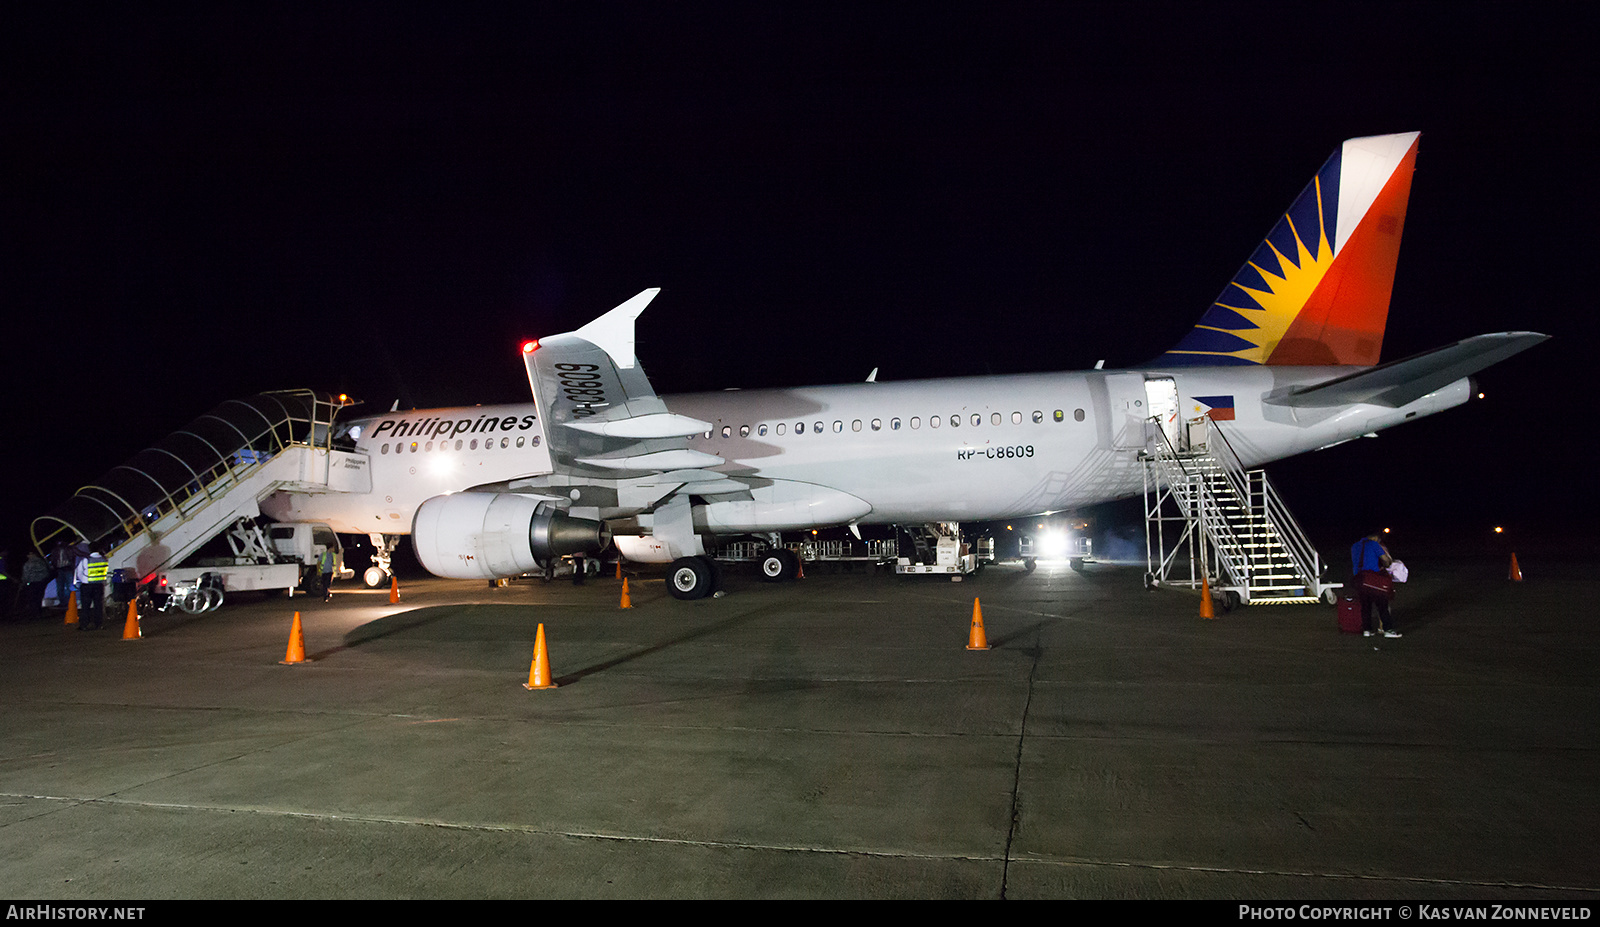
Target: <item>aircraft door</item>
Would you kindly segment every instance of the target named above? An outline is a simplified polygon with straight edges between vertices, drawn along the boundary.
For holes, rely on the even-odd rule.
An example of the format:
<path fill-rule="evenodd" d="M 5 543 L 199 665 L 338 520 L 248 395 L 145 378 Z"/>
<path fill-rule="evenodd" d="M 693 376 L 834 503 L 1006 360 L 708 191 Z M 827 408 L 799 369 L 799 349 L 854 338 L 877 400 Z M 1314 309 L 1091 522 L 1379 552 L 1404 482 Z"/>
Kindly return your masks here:
<path fill-rule="evenodd" d="M 1176 450 L 1183 450 L 1178 394 L 1175 380 L 1170 377 L 1148 377 L 1144 382 L 1147 416 L 1156 419 L 1169 444 Z"/>
<path fill-rule="evenodd" d="M 1109 450 L 1143 450 L 1146 444 L 1145 426 L 1147 398 L 1142 375 L 1138 373 L 1109 373 L 1102 376 L 1096 375 L 1090 377 L 1090 389 L 1096 409 L 1100 446 Z"/>

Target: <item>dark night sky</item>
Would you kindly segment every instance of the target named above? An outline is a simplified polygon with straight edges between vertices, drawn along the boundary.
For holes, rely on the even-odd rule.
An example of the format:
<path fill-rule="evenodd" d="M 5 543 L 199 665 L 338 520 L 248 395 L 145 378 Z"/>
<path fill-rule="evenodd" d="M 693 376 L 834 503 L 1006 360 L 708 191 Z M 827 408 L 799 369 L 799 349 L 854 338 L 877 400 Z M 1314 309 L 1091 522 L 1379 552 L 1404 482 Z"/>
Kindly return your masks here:
<path fill-rule="evenodd" d="M 1531 328 L 1557 339 L 1480 375 L 1490 400 L 1270 469 L 1306 521 L 1533 525 L 1595 515 L 1593 499 L 1575 486 L 1594 468 L 1586 370 L 1593 341 L 1594 76 L 1578 6 L 1465 4 L 1311 6 L 1292 16 L 1280 5 L 544 3 L 500 8 L 355 4 L 244 14 L 233 5 L 8 6 L 0 15 L 0 304 L 5 305 L 7 436 L 0 529 L 17 550 L 31 520 L 95 477 L 224 399 L 282 387 L 348 391 L 376 409 L 519 401 L 527 396 L 519 340 L 571 329 L 649 285 L 665 289 L 640 322 L 638 351 L 659 392 L 852 381 L 877 366 L 888 379 L 1129 365 L 1154 357 L 1184 334 L 1327 155 L 1347 136 L 1423 131 L 1384 356 L 1389 360 L 1481 332 Z"/>

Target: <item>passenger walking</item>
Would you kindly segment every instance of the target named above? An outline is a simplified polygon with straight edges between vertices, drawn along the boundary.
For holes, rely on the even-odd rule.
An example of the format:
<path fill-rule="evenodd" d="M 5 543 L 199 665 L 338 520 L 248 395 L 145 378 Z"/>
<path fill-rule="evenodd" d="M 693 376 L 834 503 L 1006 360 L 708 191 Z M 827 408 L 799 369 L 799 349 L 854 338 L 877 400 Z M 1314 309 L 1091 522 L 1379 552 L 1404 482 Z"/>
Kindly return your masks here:
<path fill-rule="evenodd" d="M 98 630 L 103 628 L 105 619 L 104 597 L 109 575 L 109 562 L 98 552 L 91 552 L 87 558 L 79 562 L 77 569 L 77 580 L 80 597 L 81 624 L 78 630 Z"/>
<path fill-rule="evenodd" d="M 56 607 L 63 609 L 67 608 L 72 585 L 76 571 L 77 557 L 75 550 L 63 539 L 58 542 L 52 550 L 49 563 L 56 588 Z"/>
<path fill-rule="evenodd" d="M 1351 551 L 1354 580 L 1361 602 L 1363 634 L 1369 637 L 1381 632 L 1386 638 L 1398 638 L 1402 634 L 1395 629 L 1388 604 L 1393 595 L 1392 579 L 1386 570 L 1394 560 L 1382 542 L 1380 533 L 1375 532 L 1353 544 Z M 1374 627 L 1373 616 L 1375 608 L 1381 622 L 1380 627 Z"/>
<path fill-rule="evenodd" d="M 42 600 L 44 589 L 50 578 L 51 572 L 49 565 L 37 552 L 29 551 L 22 570 L 22 586 L 19 592 L 17 615 L 36 616 L 42 612 Z"/>

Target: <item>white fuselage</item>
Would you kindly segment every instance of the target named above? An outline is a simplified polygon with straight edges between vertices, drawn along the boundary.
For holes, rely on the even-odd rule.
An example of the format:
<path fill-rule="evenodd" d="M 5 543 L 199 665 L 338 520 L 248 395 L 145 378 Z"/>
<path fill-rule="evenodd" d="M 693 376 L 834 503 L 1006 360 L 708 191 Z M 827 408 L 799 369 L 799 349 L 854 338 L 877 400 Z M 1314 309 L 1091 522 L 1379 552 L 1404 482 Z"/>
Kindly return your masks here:
<path fill-rule="evenodd" d="M 1298 410 L 1261 401 L 1276 389 L 1320 383 L 1359 368 L 1254 366 L 1073 372 L 705 393 L 663 397 L 670 411 L 713 423 L 711 434 L 691 437 L 689 447 L 724 458 L 720 473 L 823 487 L 864 500 L 871 512 L 852 520 L 865 524 L 988 520 L 1065 510 L 1135 495 L 1144 487 L 1138 454 L 1146 448 L 1150 398 L 1145 381 L 1171 377 L 1177 397 L 1174 426 L 1231 396 L 1233 418 L 1223 423 L 1227 437 L 1247 467 L 1331 445 L 1465 402 L 1470 388 L 1464 378 L 1398 409 L 1366 404 Z M 325 521 L 341 532 L 406 534 L 417 506 L 433 496 L 548 474 L 552 468 L 544 426 L 533 404 L 389 413 L 361 421 L 357 446 L 371 460 L 371 493 L 279 494 L 262 503 L 263 512 L 279 520 Z M 636 514 L 610 510 L 603 518 Z"/>

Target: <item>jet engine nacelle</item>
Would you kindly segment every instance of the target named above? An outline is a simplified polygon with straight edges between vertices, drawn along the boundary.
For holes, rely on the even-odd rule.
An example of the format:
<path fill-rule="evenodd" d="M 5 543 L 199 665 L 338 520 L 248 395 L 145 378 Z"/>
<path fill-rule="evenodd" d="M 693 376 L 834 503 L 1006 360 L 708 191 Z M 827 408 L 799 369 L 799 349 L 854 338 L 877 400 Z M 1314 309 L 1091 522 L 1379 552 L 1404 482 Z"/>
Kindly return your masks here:
<path fill-rule="evenodd" d="M 570 516 L 549 502 L 513 493 L 464 492 L 430 498 L 420 505 L 413 520 L 412 539 L 418 558 L 428 571 L 444 578 L 491 579 L 513 576 L 541 569 L 546 561 L 563 555 L 602 551 L 610 541 L 609 528 L 601 522 Z"/>

